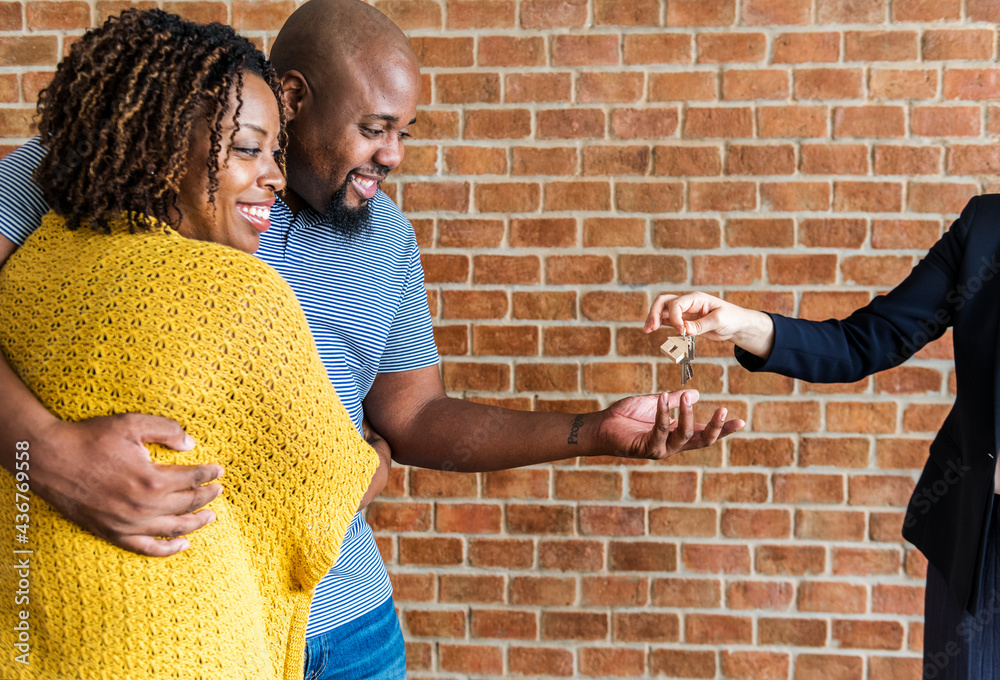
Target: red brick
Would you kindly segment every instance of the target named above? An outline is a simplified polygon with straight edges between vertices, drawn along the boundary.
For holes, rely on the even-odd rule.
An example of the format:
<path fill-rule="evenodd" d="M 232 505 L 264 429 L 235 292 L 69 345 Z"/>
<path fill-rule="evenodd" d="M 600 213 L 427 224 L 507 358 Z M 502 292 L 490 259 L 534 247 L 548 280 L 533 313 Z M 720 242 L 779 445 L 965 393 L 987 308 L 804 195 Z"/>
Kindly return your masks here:
<path fill-rule="evenodd" d="M 452 29 L 500 28 L 513 28 L 516 24 L 516 8 L 514 0 L 447 0 L 447 28 Z"/>
<path fill-rule="evenodd" d="M 681 282 L 687 278 L 687 265 L 682 257 L 678 255 L 622 255 L 619 259 L 619 280 L 625 284 L 638 283 Z"/>
<path fill-rule="evenodd" d="M 683 128 L 683 137 L 688 138 L 728 138 L 751 137 L 753 133 L 752 109 L 741 107 L 733 108 L 689 108 L 685 117 Z"/>
<path fill-rule="evenodd" d="M 692 36 L 674 33 L 662 34 L 630 34 L 624 36 L 624 64 L 658 64 L 677 63 L 687 64 L 692 62 Z"/>
<path fill-rule="evenodd" d="M 783 100 L 788 98 L 790 90 L 789 75 L 786 70 L 729 70 L 722 73 L 722 99 L 727 100 L 751 100 L 772 99 Z"/>
<path fill-rule="evenodd" d="M 841 648 L 858 648 L 867 649 L 898 650 L 902 648 L 904 631 L 901 623 L 894 621 L 887 621 L 835 620 L 832 624 L 832 636 Z"/>
<path fill-rule="evenodd" d="M 440 355 L 467 355 L 469 352 L 469 326 L 464 325 L 445 325 L 447 326 L 436 325 L 433 329 L 434 340 Z"/>
<path fill-rule="evenodd" d="M 446 637 L 450 638 L 465 637 L 465 612 L 459 611 L 432 611 L 406 610 L 403 617 L 408 631 L 411 635 L 422 637 Z"/>
<path fill-rule="evenodd" d="M 746 0 L 743 5 L 743 22 L 747 25 L 757 25 L 761 26 L 803 24 L 811 23 L 812 0 L 782 0 L 778 1 L 770 0 Z"/>
<path fill-rule="evenodd" d="M 552 41 L 552 56 L 553 64 L 557 66 L 609 65 L 616 65 L 620 62 L 619 53 L 619 39 L 617 35 L 609 35 L 591 34 L 589 35 L 556 35 Z"/>
<path fill-rule="evenodd" d="M 846 317 L 853 311 L 867 304 L 871 298 L 868 294 L 861 292 L 847 292 L 843 293 L 837 292 L 805 292 L 802 297 L 800 308 L 800 317 L 812 320 L 822 320 Z"/>
<path fill-rule="evenodd" d="M 632 497 L 638 499 L 681 502 L 693 502 L 696 498 L 697 474 L 693 472 L 669 471 L 648 471 L 634 470 L 629 473 L 629 486 Z"/>
<path fill-rule="evenodd" d="M 706 473 L 703 482 L 703 496 L 706 501 L 751 502 L 761 503 L 767 500 L 768 493 L 766 476 L 761 473 Z"/>
<path fill-rule="evenodd" d="M 755 431 L 762 432 L 810 432 L 819 430 L 820 418 L 819 404 L 815 402 L 795 402 L 779 401 L 758 403 L 755 409 L 753 426 Z"/>
<path fill-rule="evenodd" d="M 663 675 L 676 677 L 695 678 L 716 678 L 715 652 L 711 651 L 686 651 L 670 649 L 653 649 L 650 653 L 649 661 L 650 673 L 658 677 Z"/>
<path fill-rule="evenodd" d="M 922 39 L 922 54 L 924 60 L 987 60 L 993 57 L 994 31 L 987 29 L 958 30 L 954 29 L 931 29 L 924 31 Z"/>
<path fill-rule="evenodd" d="M 732 26 L 736 18 L 736 0 L 674 0 L 667 5 L 666 25 L 671 27 L 690 26 Z"/>
<path fill-rule="evenodd" d="M 875 61 L 914 61 L 918 60 L 919 50 L 918 32 L 900 30 L 898 31 L 846 31 L 845 36 L 845 60 L 866 62 Z"/>
<path fill-rule="evenodd" d="M 690 613 L 685 616 L 685 641 L 690 644 L 709 644 L 716 645 L 739 644 L 750 644 L 752 640 L 752 619 L 745 617 Z"/>
<path fill-rule="evenodd" d="M 858 99 L 863 97 L 863 86 L 864 72 L 858 68 L 800 68 L 795 71 L 795 93 L 798 99 Z"/>
<path fill-rule="evenodd" d="M 791 465 L 794 461 L 794 445 L 791 439 L 783 438 L 774 439 L 762 438 L 744 439 L 735 439 L 730 442 L 729 461 L 730 466 L 752 466 L 781 467 Z"/>
<path fill-rule="evenodd" d="M 543 337 L 544 354 L 551 356 L 591 356 L 606 355 L 610 352 L 611 340 L 610 330 L 605 328 L 550 327 L 545 330 Z"/>
<path fill-rule="evenodd" d="M 875 173 L 882 175 L 896 175 L 939 174 L 941 170 L 942 149 L 935 147 L 915 147 L 880 145 L 875 148 Z"/>
<path fill-rule="evenodd" d="M 623 676 L 635 676 L 642 675 L 645 670 L 645 654 L 644 650 L 634 649 L 582 648 L 580 652 L 580 673 L 585 676 L 607 677 L 612 675 Z"/>
<path fill-rule="evenodd" d="M 797 607 L 799 611 L 805 612 L 865 613 L 867 605 L 867 590 L 865 586 L 844 583 L 807 581 L 801 584 L 798 593 Z"/>
<path fill-rule="evenodd" d="M 469 264 L 468 257 L 461 255 L 425 254 L 420 255 L 426 283 L 463 282 L 468 281 L 469 271 Z"/>
<path fill-rule="evenodd" d="M 457 673 L 463 673 L 483 675 L 490 674 L 503 674 L 503 663 L 502 650 L 494 646 L 482 645 L 451 645 L 442 643 L 438 645 L 439 661 L 442 670 Z"/>
<path fill-rule="evenodd" d="M 765 60 L 767 44 L 766 35 L 759 33 L 696 33 L 697 63 L 722 63 L 759 62 Z"/>
<path fill-rule="evenodd" d="M 587 0 L 524 0 L 521 4 L 521 24 L 524 29 L 540 29 L 560 27 L 583 27 L 587 20 Z"/>
<path fill-rule="evenodd" d="M 542 611 L 541 616 L 542 633 L 541 640 L 606 640 L 610 633 L 608 615 L 604 613 L 570 612 Z"/>
<path fill-rule="evenodd" d="M 782 285 L 796 285 L 825 283 L 830 284 L 835 282 L 837 270 L 837 255 L 774 255 L 768 256 L 766 269 L 770 283 Z"/>
<path fill-rule="evenodd" d="M 829 111 L 827 106 L 765 106 L 757 108 L 758 126 L 758 136 L 762 138 L 779 137 L 777 138 L 822 137 L 828 136 L 828 126 Z"/>
<path fill-rule="evenodd" d="M 511 589 L 510 602 L 515 605 L 538 606 L 570 606 L 576 601 L 576 586 L 575 579 L 554 577 L 517 577 L 511 579 Z"/>
<path fill-rule="evenodd" d="M 593 321 L 608 320 L 617 320 L 640 321 L 645 319 L 648 303 L 648 297 L 644 292 L 624 293 L 597 291 L 591 291 L 583 295 L 580 306 L 583 316 Z"/>
<path fill-rule="evenodd" d="M 756 548 L 754 562 L 756 573 L 771 575 L 801 575 L 823 573 L 825 566 L 825 548 L 818 546 L 764 545 Z"/>
<path fill-rule="evenodd" d="M 549 676 L 557 676 L 568 677 L 573 675 L 573 653 L 564 649 L 550 649 L 533 647 L 511 647 L 509 654 L 509 669 L 512 673 L 532 676 L 542 674 Z"/>
<path fill-rule="evenodd" d="M 956 174 L 994 174 L 1000 171 L 1000 158 L 996 157 L 1000 150 L 1000 145 L 953 145 L 948 148 L 948 172 Z"/>
<path fill-rule="evenodd" d="M 839 61 L 840 51 L 840 34 L 835 32 L 819 33 L 809 32 L 807 33 L 783 33 L 775 36 L 772 58 L 772 63 L 826 63 Z"/>
<path fill-rule="evenodd" d="M 831 432 L 846 432 L 887 433 L 895 430 L 896 404 L 884 402 L 831 402 L 827 408 L 827 429 Z"/>
<path fill-rule="evenodd" d="M 864 145 L 852 144 L 802 144 L 800 151 L 801 155 L 800 170 L 806 174 L 868 174 L 869 169 L 868 150 Z"/>
<path fill-rule="evenodd" d="M 962 0 L 898 0 L 892 4 L 892 21 L 897 22 L 908 22 L 912 21 L 927 22 L 943 20 L 957 20 L 962 18 Z"/>
<path fill-rule="evenodd" d="M 901 552 L 897 549 L 838 548 L 833 548 L 833 573 L 837 575 L 849 575 L 862 576 L 898 574 L 900 570 L 902 559 Z M 894 538 L 898 540 L 899 534 L 896 530 Z"/>
<path fill-rule="evenodd" d="M 841 503 L 845 500 L 844 489 L 844 478 L 840 475 L 830 475 L 795 473 L 776 473 L 774 479 L 774 501 L 778 503 L 787 503 L 799 505 L 805 503 Z"/>
<path fill-rule="evenodd" d="M 439 3 L 434 0 L 377 0 L 372 4 L 405 31 L 430 28 L 439 30 L 442 26 L 442 9 Z"/>
<path fill-rule="evenodd" d="M 448 248 L 495 248 L 500 246 L 504 235 L 504 226 L 501 220 L 470 219 L 458 219 L 456 220 L 441 220 L 438 227 L 438 246 Z M 468 311 L 468 304 L 485 304 L 489 307 L 500 306 L 500 298 L 506 301 L 506 294 L 501 291 L 457 291 L 451 290 L 442 292 L 447 311 L 449 297 L 455 305 L 461 305 Z M 451 316 L 451 318 L 495 318 L 493 317 L 465 316 L 461 317 Z M 506 312 L 506 304 L 503 304 L 499 316 Z M 449 312 L 445 311 L 445 318 L 449 318 Z M 493 296 L 490 300 L 480 299 Z"/>
<path fill-rule="evenodd" d="M 800 647 L 820 647 L 825 646 L 827 634 L 827 621 L 816 619 L 795 619 L 761 618 L 758 624 L 758 640 L 760 645 L 786 645 Z"/>
<path fill-rule="evenodd" d="M 795 165 L 795 156 L 794 147 L 790 145 L 743 145 L 737 144 L 729 147 L 726 159 L 726 174 L 731 175 L 759 175 L 790 174 L 794 173 Z"/>
<path fill-rule="evenodd" d="M 658 175 L 681 176 L 685 177 L 696 176 L 715 176 L 721 174 L 722 167 L 720 150 L 713 146 L 696 147 L 684 146 L 655 146 L 654 151 L 654 166 L 653 173 Z"/>
<path fill-rule="evenodd" d="M 920 678 L 922 673 L 922 660 L 918 657 L 870 657 L 870 680 L 902 680 Z"/>
<path fill-rule="evenodd" d="M 570 571 L 576 570 L 599 571 L 604 567 L 604 554 L 603 543 L 596 541 L 562 540 L 564 541 L 540 541 L 539 546 L 539 565 L 540 569 Z"/>
<path fill-rule="evenodd" d="M 650 74 L 650 101 L 712 101 L 716 99 L 717 81 L 716 74 L 709 72 L 699 71 L 695 72 L 656 73 Z"/>
<path fill-rule="evenodd" d="M 89 28 L 91 24 L 90 6 L 86 3 L 78 0 L 61 2 L 47 0 L 42 2 L 27 1 L 25 11 L 28 30 L 69 30 Z"/>
<path fill-rule="evenodd" d="M 549 291 L 536 293 L 526 292 L 513 292 L 513 300 L 512 317 L 516 319 L 532 319 L 565 320 L 576 318 L 576 292 L 567 292 Z"/>
<path fill-rule="evenodd" d="M 908 69 L 874 69 L 871 74 L 869 81 L 869 89 L 872 97 L 876 99 L 931 99 L 935 97 L 938 89 L 938 76 L 936 71 Z"/>
<path fill-rule="evenodd" d="M 910 271 L 914 263 L 913 259 L 908 256 L 853 256 L 842 259 L 842 268 L 844 282 L 870 286 L 892 286 L 903 280 Z"/>
<path fill-rule="evenodd" d="M 923 182 L 909 182 L 907 208 L 910 212 L 930 213 L 960 213 L 970 199 L 979 194 L 978 185 L 971 183 L 963 184 Z"/>
<path fill-rule="evenodd" d="M 640 212 L 663 213 L 679 212 L 683 205 L 683 184 L 679 182 L 617 182 L 615 188 L 615 203 L 619 210 L 626 212 Z"/>
<path fill-rule="evenodd" d="M 466 111 L 465 116 L 466 121 L 464 135 L 466 139 L 519 139 L 529 137 L 531 130 L 531 113 L 525 109 L 497 110 L 472 110 Z"/>
<path fill-rule="evenodd" d="M 612 115 L 611 124 L 614 137 L 618 139 L 660 139 L 673 136 L 678 128 L 679 115 L 676 108 L 651 108 L 649 109 L 616 109 Z"/>
<path fill-rule="evenodd" d="M 787 511 L 774 509 L 761 510 L 751 509 L 728 509 L 723 512 L 721 528 L 723 536 L 730 538 L 788 538 L 791 534 L 791 518 Z"/>
<path fill-rule="evenodd" d="M 1000 98 L 1000 69 L 985 69 L 947 69 L 944 74 L 943 93 L 945 99 L 981 101 Z"/>
<path fill-rule="evenodd" d="M 728 608 L 740 610 L 747 609 L 787 609 L 793 599 L 794 588 L 792 583 L 784 582 L 772 582 L 736 581 L 728 584 L 726 588 L 726 603 Z"/>
<path fill-rule="evenodd" d="M 444 161 L 448 174 L 507 174 L 507 168 L 506 153 L 501 149 L 466 146 L 457 146 L 444 149 Z M 432 170 L 421 174 L 435 174 Z M 406 158 L 411 158 L 409 153 Z"/>
<path fill-rule="evenodd" d="M 863 671 L 863 658 L 854 656 L 818 654 L 800 654 L 795 661 L 795 680 L 861 680 Z"/>
<path fill-rule="evenodd" d="M 902 208 L 902 186 L 897 182 L 860 182 L 842 181 L 834 183 L 834 210 L 839 211 L 864 212 L 900 212 Z"/>
<path fill-rule="evenodd" d="M 717 523 L 716 510 L 709 508 L 666 507 L 651 509 L 649 515 L 649 535 L 676 536 L 690 536 L 713 537 L 717 532 Z"/>
<path fill-rule="evenodd" d="M 537 326 L 492 326 L 474 325 L 472 329 L 472 346 L 474 355 L 483 356 L 530 356 L 538 354 L 539 342 L 539 335 Z"/>
<path fill-rule="evenodd" d="M 2 36 L 0 40 L 0 63 L 12 66 L 43 65 L 55 65 L 57 61 L 57 36 Z"/>
<path fill-rule="evenodd" d="M 761 206 L 766 209 L 782 212 L 815 211 L 825 211 L 829 209 L 831 199 L 829 182 L 763 182 L 760 187 L 761 201 Z"/>
<path fill-rule="evenodd" d="M 595 14 L 595 25 L 643 26 L 655 26 L 659 24 L 660 4 L 657 0 L 638 0 L 628 3 L 621 3 L 616 0 L 595 0 L 594 10 Z"/>
<path fill-rule="evenodd" d="M 721 247 L 721 231 L 718 221 L 714 219 L 664 219 L 654 221 L 654 245 L 659 248 L 670 248 L 685 247 L 689 249 L 709 249 Z"/>
<path fill-rule="evenodd" d="M 532 612 L 509 611 L 503 610 L 475 610 L 472 614 L 472 619 L 470 627 L 472 637 L 479 638 L 514 639 L 526 639 L 531 640 L 536 638 L 538 629 L 536 615 Z"/>
<path fill-rule="evenodd" d="M 825 540 L 858 541 L 863 540 L 865 532 L 865 519 L 863 513 L 850 511 L 797 510 L 795 517 L 795 537 L 812 540 Z"/>
<path fill-rule="evenodd" d="M 471 539 L 469 543 L 469 562 L 472 566 L 481 567 L 493 567 L 511 569 L 529 569 L 533 564 L 534 548 L 533 541 L 529 540 L 497 539 Z"/>
<path fill-rule="evenodd" d="M 557 470 L 555 474 L 555 498 L 578 500 L 619 500 L 622 496 L 622 477 L 618 472 L 567 470 Z"/>
<path fill-rule="evenodd" d="M 581 603 L 585 606 L 634 607 L 647 605 L 649 584 L 647 577 L 598 576 L 596 577 L 584 577 L 581 581 Z"/>
<path fill-rule="evenodd" d="M 462 540 L 458 538 L 430 537 L 399 537 L 400 564 L 410 564 L 438 566 L 450 565 L 454 566 L 462 563 Z"/>
<path fill-rule="evenodd" d="M 630 72 L 587 72 L 580 75 L 577 81 L 577 100 L 583 103 L 636 102 L 642 97 L 644 89 L 644 77 L 642 73 Z"/>
<path fill-rule="evenodd" d="M 538 283 L 540 279 L 540 263 L 537 256 L 525 256 L 521 257 L 492 255 L 479 255 L 474 258 L 475 273 L 474 278 L 476 283 L 483 284 L 501 284 L 505 283 L 514 284 L 525 284 Z"/>
<path fill-rule="evenodd" d="M 848 137 L 875 137 L 879 138 L 896 137 L 901 137 L 905 135 L 905 114 L 903 108 L 898 106 L 889 106 L 868 105 L 864 106 L 848 106 L 836 107 L 834 111 L 834 136 L 839 138 Z"/>
<path fill-rule="evenodd" d="M 469 37 L 450 38 L 438 37 L 414 37 L 410 39 L 410 44 L 416 56 L 421 67 L 469 67 L 474 65 L 474 40 Z"/>
<path fill-rule="evenodd" d="M 524 504 L 508 505 L 506 511 L 507 530 L 513 533 L 540 534 L 567 534 L 572 533 L 575 519 L 573 509 L 569 506 L 557 506 Z"/>
<path fill-rule="evenodd" d="M 902 507 L 906 506 L 914 486 L 914 481 L 911 477 L 897 476 L 857 476 L 849 479 L 849 503 L 853 505 L 893 506 Z"/>
<path fill-rule="evenodd" d="M 457 391 L 471 390 L 484 391 L 504 391 L 510 388 L 510 366 L 501 364 L 451 362 L 443 362 L 442 369 L 444 382 L 446 389 Z"/>
<path fill-rule="evenodd" d="M 224 2 L 199 2 L 195 3 L 179 0 L 174 2 L 165 2 L 162 7 L 166 12 L 177 14 L 187 20 L 202 23 L 207 23 L 215 21 L 222 23 L 228 23 L 228 10 Z M 270 28 L 277 29 L 281 24 L 282 20 Z"/>
<path fill-rule="evenodd" d="M 692 281 L 695 286 L 716 285 L 748 285 L 762 279 L 762 258 L 758 255 L 700 255 L 693 258 L 693 274 Z"/>
<path fill-rule="evenodd" d="M 7 31 L 17 31 L 23 29 L 22 12 L 22 2 L 0 2 L 0 30 Z"/>
<path fill-rule="evenodd" d="M 669 543 L 641 542 L 622 542 L 612 541 L 609 546 L 609 568 L 613 571 L 651 571 L 656 572 L 675 571 L 677 567 L 677 550 L 676 545 Z"/>
<path fill-rule="evenodd" d="M 607 283 L 613 279 L 613 265 L 610 257 L 602 255 L 581 255 L 577 256 L 554 256 L 547 258 L 547 282 L 552 285 Z"/>
<path fill-rule="evenodd" d="M 653 589 L 653 605 L 662 607 L 718 608 L 721 604 L 721 596 L 720 581 L 713 579 L 696 579 L 663 578 L 654 580 Z"/>
<path fill-rule="evenodd" d="M 411 129 L 411 133 L 415 139 L 451 139 L 458 137 L 459 121 L 458 111 L 429 111 L 421 110 L 417 122 Z"/>
<path fill-rule="evenodd" d="M 790 662 L 789 655 L 775 652 L 755 651 L 722 651 L 721 656 L 722 671 L 725 677 L 741 680 L 784 680 L 788 677 Z"/>
<path fill-rule="evenodd" d="M 980 112 L 979 107 L 957 106 L 938 107 L 934 106 L 913 107 L 911 115 L 911 130 L 914 135 L 932 137 L 976 136 L 981 134 Z"/>
<path fill-rule="evenodd" d="M 533 102 L 570 101 L 573 82 L 569 73 L 512 73 L 505 76 L 506 84 L 504 98 L 506 102 L 528 103 Z"/>
<path fill-rule="evenodd" d="M 919 587 L 898 585 L 878 584 L 873 587 L 872 600 L 872 611 L 878 613 L 922 616 L 924 612 L 924 589 Z"/>
<path fill-rule="evenodd" d="M 626 394 L 647 393 L 653 389 L 652 365 L 648 364 L 624 363 L 589 363 L 584 366 L 584 390 L 592 393 L 605 394 Z"/>
<path fill-rule="evenodd" d="M 938 432 L 952 406 L 943 404 L 911 404 L 906 407 L 903 416 L 903 431 L 908 432 Z"/>
<path fill-rule="evenodd" d="M 577 149 L 560 147 L 551 148 L 514 147 L 512 151 L 512 175 L 573 175 L 577 173 Z"/>
<path fill-rule="evenodd" d="M 623 613 L 614 615 L 615 640 L 621 642 L 679 642 L 680 630 L 680 623 L 678 614 L 666 613 Z"/>
<path fill-rule="evenodd" d="M 439 592 L 439 601 L 446 602 L 465 603 L 470 602 L 495 603 L 503 601 L 504 581 L 503 576 L 482 575 L 446 574 L 440 577 Z"/>
<path fill-rule="evenodd" d="M 411 212 L 422 212 L 449 211 L 466 212 L 469 207 L 469 183 L 451 182 L 409 182 L 404 186 L 403 197 L 405 208 Z"/>
<path fill-rule="evenodd" d="M 650 162 L 650 148 L 646 146 L 589 146 L 583 150 L 583 175 L 598 175 L 647 174 Z"/>
<path fill-rule="evenodd" d="M 604 112 L 599 109 L 562 109 L 558 110 L 543 110 L 538 112 L 538 139 L 562 139 L 596 137 L 604 138 L 606 122 Z"/>
<path fill-rule="evenodd" d="M 502 212 L 534 212 L 538 209 L 541 197 L 541 186 L 536 183 L 506 183 L 480 183 L 475 186 L 474 196 L 477 211 L 481 213 Z"/>

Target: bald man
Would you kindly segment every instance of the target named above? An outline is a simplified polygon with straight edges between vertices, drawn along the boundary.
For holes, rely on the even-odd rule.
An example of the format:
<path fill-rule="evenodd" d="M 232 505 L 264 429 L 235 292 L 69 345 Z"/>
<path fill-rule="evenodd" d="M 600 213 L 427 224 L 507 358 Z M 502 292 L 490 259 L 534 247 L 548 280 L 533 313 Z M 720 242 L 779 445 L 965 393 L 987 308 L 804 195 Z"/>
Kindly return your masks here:
<path fill-rule="evenodd" d="M 707 426 L 696 425 L 692 415 L 693 391 L 627 398 L 598 413 L 576 415 L 518 412 L 448 398 L 442 385 L 413 227 L 377 186 L 402 161 L 404 140 L 415 121 L 421 82 L 418 67 L 406 37 L 387 17 L 359 0 L 309 0 L 288 19 L 273 45 L 271 57 L 282 78 L 289 115 L 288 190 L 271 211 L 271 229 L 262 236 L 258 256 L 281 272 L 301 301 L 329 376 L 359 430 L 364 416 L 390 444 L 396 462 L 435 469 L 469 471 L 497 470 L 590 455 L 662 458 L 681 450 L 708 445 L 743 426 L 741 421 L 727 421 L 721 408 Z M 169 466 L 153 464 L 143 443 L 155 442 L 186 451 L 195 445 L 173 421 L 135 414 L 64 424 L 47 412 L 0 359 L 0 463 L 13 472 L 15 441 L 31 442 L 31 489 L 81 526 L 126 549 L 153 556 L 167 556 L 189 547 L 187 535 L 212 520 L 212 511 L 196 512 L 220 493 L 219 465 Z M 345 538 L 339 561 L 316 590 L 307 633 L 307 678 L 405 678 L 405 654 L 388 578 L 370 529 L 359 513 Z M 0 198 L 0 261 L 5 260 L 38 223 L 47 208 L 30 181 L 30 172 L 45 150 L 30 142 L 0 162 L 5 191 Z M 670 408 L 680 408 L 677 422 L 668 418 Z"/>

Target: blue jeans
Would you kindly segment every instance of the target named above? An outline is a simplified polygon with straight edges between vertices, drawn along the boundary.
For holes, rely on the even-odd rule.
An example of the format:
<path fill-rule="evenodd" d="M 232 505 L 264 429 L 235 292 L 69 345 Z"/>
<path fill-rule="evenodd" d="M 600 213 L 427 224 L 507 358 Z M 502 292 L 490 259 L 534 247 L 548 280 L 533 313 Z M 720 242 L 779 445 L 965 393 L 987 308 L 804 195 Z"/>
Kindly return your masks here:
<path fill-rule="evenodd" d="M 305 659 L 305 680 L 406 680 L 405 646 L 393 601 L 390 596 L 383 604 L 365 615 L 317 636 L 307 639 Z"/>

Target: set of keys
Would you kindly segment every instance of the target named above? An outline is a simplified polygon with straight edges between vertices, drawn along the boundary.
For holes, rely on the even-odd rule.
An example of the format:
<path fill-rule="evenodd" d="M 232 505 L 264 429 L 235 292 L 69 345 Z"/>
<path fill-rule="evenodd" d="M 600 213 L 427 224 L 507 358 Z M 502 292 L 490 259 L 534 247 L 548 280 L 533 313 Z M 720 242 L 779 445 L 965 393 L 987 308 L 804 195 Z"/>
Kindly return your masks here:
<path fill-rule="evenodd" d="M 682 386 L 691 379 L 693 378 L 692 362 L 695 357 L 695 337 L 686 333 L 686 323 L 682 328 L 682 335 L 671 337 L 660 347 L 661 352 L 673 359 L 675 363 L 681 364 L 682 382 Z"/>

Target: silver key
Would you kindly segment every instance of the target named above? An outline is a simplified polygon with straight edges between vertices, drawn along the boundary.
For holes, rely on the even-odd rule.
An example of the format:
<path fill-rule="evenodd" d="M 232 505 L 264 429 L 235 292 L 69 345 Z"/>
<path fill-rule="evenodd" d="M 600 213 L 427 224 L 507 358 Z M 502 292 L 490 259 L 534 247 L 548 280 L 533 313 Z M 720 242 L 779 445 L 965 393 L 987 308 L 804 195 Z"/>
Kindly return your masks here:
<path fill-rule="evenodd" d="M 685 355 L 681 360 L 682 382 L 682 386 L 691 379 L 693 378 L 693 374 L 692 361 L 695 357 L 695 340 L 694 336 L 688 336 L 686 332 L 686 323 L 682 328 L 682 338 L 684 338 L 687 346 Z"/>

